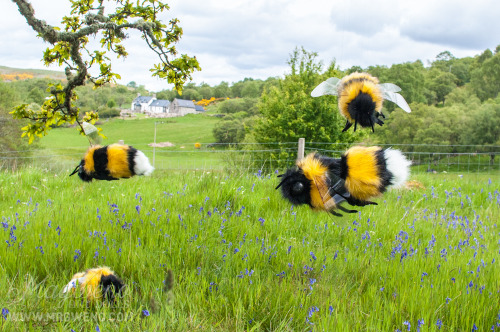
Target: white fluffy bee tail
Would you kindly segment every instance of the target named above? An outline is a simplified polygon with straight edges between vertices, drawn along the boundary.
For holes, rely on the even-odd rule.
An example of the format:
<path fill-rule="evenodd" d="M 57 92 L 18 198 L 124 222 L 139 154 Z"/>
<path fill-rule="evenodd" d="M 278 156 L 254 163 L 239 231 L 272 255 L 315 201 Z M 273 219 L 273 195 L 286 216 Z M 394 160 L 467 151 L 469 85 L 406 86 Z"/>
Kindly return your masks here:
<path fill-rule="evenodd" d="M 151 175 L 154 170 L 154 167 L 150 164 L 149 160 L 146 156 L 142 151 L 137 151 L 134 158 L 134 170 L 135 174 L 139 175 L 143 175 L 147 176 Z"/>
<path fill-rule="evenodd" d="M 403 186 L 409 178 L 411 161 L 410 161 L 403 155 L 401 151 L 389 148 L 384 151 L 384 156 L 386 160 L 386 165 L 387 169 L 391 172 L 393 176 L 390 187 L 393 188 L 397 188 Z"/>

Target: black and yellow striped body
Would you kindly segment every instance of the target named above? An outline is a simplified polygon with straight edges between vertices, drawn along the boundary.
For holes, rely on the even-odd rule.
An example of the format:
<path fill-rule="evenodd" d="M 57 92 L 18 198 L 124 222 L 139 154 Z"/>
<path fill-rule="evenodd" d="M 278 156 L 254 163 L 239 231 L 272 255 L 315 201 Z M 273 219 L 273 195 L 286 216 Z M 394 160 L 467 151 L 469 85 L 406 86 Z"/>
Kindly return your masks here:
<path fill-rule="evenodd" d="M 134 159 L 137 152 L 137 150 L 131 146 L 116 144 L 102 147 L 100 146 L 92 146 L 87 152 L 80 165 L 81 167 L 78 173 L 81 179 L 88 182 L 93 179 L 102 180 L 116 180 L 122 178 L 129 178 L 135 175 L 134 169 L 135 163 Z"/>
<path fill-rule="evenodd" d="M 345 210 L 338 204 L 344 201 L 353 206 L 363 206 L 375 203 L 369 200 L 381 195 L 391 186 L 398 187 L 405 183 L 409 173 L 410 162 L 397 150 L 374 147 L 355 146 L 346 151 L 340 159 L 331 158 L 314 153 L 310 154 L 305 158 L 297 162 L 296 168 L 287 170 L 286 174 L 280 175 L 283 179 L 276 189 L 280 187 L 283 197 L 295 205 L 308 204 L 312 209 L 324 210 L 336 215 L 334 209 L 339 209 L 345 212 L 356 212 L 352 210 Z"/>

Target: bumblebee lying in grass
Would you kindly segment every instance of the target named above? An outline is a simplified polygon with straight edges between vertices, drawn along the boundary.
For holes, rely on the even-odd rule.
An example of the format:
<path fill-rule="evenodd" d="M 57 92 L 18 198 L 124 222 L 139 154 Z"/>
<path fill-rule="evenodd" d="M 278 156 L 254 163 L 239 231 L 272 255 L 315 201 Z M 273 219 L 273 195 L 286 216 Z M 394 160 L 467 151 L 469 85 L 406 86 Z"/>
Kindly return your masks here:
<path fill-rule="evenodd" d="M 104 266 L 91 269 L 75 274 L 70 282 L 63 288 L 63 293 L 74 292 L 77 286 L 81 291 L 81 293 L 85 295 L 88 301 L 91 302 L 101 299 L 105 299 L 110 302 L 114 302 L 116 295 L 121 295 L 124 285 L 122 282 L 109 267 Z"/>
<path fill-rule="evenodd" d="M 355 210 L 348 210 L 338 204 L 345 202 L 354 206 L 363 206 L 376 203 L 368 200 L 372 198 L 379 196 L 389 188 L 402 186 L 406 181 L 409 175 L 409 167 L 411 163 L 406 159 L 400 151 L 391 149 L 383 149 L 379 147 L 369 147 L 355 146 L 346 151 L 340 159 L 331 158 L 312 153 L 296 163 L 296 167 L 289 170 L 284 174 L 278 176 L 283 178 L 276 189 L 281 188 L 281 194 L 294 205 L 307 204 L 313 209 L 324 210 L 337 216 L 341 216 L 336 209 L 349 213 L 358 212 Z"/>
<path fill-rule="evenodd" d="M 114 144 L 102 147 L 97 145 L 89 148 L 81 162 L 70 175 L 71 176 L 78 172 L 80 179 L 89 183 L 92 179 L 103 180 L 117 180 L 120 178 L 129 178 L 135 175 L 150 175 L 154 169 L 149 162 L 148 158 L 140 151 L 128 145 Z"/>
<path fill-rule="evenodd" d="M 380 84 L 378 79 L 366 73 L 361 73 L 355 72 L 341 79 L 334 77 L 327 80 L 318 85 L 311 93 L 312 98 L 325 95 L 331 95 L 338 96 L 338 106 L 340 113 L 347 119 L 346 124 L 342 132 L 346 131 L 354 124 L 354 131 L 356 131 L 358 122 L 363 127 L 371 127 L 373 132 L 375 123 L 381 125 L 384 123 L 379 117 L 385 118 L 381 111 L 382 105 L 384 99 L 394 102 L 405 111 L 409 113 L 411 110 L 404 98 L 398 92 L 402 90 L 397 86 L 391 83 Z"/>

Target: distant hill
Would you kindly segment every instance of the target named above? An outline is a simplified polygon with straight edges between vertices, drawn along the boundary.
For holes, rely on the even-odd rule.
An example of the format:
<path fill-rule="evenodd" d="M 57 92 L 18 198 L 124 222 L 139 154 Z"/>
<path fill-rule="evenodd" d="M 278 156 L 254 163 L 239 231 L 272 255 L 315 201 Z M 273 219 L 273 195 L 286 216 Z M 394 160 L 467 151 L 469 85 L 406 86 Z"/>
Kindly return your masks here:
<path fill-rule="evenodd" d="M 0 78 L 4 81 L 9 81 L 22 80 L 36 78 L 46 78 L 62 80 L 66 79 L 64 72 L 60 71 L 47 70 L 37 69 L 27 69 L 13 68 L 4 66 L 0 66 Z"/>

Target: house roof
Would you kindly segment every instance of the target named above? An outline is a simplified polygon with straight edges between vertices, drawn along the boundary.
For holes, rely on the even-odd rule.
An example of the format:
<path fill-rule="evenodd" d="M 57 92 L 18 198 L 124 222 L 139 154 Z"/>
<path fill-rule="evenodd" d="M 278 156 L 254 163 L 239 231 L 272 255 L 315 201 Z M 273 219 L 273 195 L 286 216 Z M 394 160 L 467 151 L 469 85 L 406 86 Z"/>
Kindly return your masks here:
<path fill-rule="evenodd" d="M 168 107 L 170 105 L 170 101 L 166 100 L 154 100 L 150 105 L 150 106 L 155 107 Z"/>
<path fill-rule="evenodd" d="M 206 110 L 202 107 L 204 106 L 199 105 L 195 105 L 195 110 L 198 111 L 203 112 Z"/>
<path fill-rule="evenodd" d="M 148 96 L 139 96 L 134 99 L 133 103 L 147 103 L 154 97 Z"/>
<path fill-rule="evenodd" d="M 174 99 L 174 101 L 176 100 L 180 108 L 181 107 L 196 108 L 192 100 Z"/>

